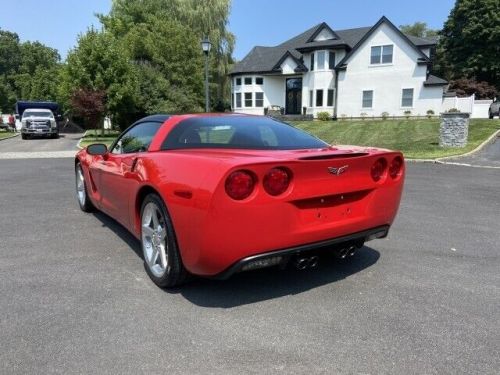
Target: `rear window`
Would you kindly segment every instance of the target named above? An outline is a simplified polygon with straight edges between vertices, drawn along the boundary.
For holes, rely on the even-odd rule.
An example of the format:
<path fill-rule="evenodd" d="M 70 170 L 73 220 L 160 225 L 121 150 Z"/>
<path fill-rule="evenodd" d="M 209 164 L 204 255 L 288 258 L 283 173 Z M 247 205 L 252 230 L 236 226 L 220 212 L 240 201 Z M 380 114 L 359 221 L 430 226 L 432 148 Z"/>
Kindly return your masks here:
<path fill-rule="evenodd" d="M 329 147 L 326 143 L 315 137 L 288 124 L 266 117 L 222 116 L 218 117 L 192 118 L 180 121 L 169 134 L 162 145 L 162 149 L 211 148 L 261 149 L 274 149 L 278 150 L 320 148 Z"/>

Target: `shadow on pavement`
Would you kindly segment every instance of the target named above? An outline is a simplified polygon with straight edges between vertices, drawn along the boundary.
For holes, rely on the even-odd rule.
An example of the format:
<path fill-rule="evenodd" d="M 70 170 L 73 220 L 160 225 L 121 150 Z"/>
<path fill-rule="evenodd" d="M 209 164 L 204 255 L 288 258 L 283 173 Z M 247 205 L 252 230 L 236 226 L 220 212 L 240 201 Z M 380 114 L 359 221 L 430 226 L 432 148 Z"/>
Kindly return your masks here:
<path fill-rule="evenodd" d="M 190 282 L 180 287 L 163 291 L 170 294 L 180 294 L 194 304 L 202 307 L 229 308 L 300 293 L 328 284 L 342 280 L 374 265 L 380 257 L 380 253 L 374 249 L 364 246 L 354 257 L 344 260 L 339 260 L 331 254 L 321 255 L 318 267 L 309 270 L 299 271 L 290 266 L 282 271 L 276 267 L 240 273 L 236 274 L 227 280 L 218 280 L 199 278 L 193 278 Z M 140 243 L 127 229 L 110 217 L 100 212 L 95 212 L 94 216 L 106 227 L 110 229 L 130 247 L 139 258 L 143 259 Z"/>

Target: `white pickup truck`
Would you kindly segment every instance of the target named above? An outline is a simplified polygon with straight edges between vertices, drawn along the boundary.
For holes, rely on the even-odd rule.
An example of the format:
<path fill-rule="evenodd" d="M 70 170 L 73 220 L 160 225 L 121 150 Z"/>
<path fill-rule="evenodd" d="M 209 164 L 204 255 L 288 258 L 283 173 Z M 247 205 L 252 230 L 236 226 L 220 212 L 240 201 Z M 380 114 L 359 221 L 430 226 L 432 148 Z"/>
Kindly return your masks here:
<path fill-rule="evenodd" d="M 57 122 L 51 110 L 45 109 L 29 108 L 23 112 L 21 120 L 21 133 L 22 139 L 27 139 L 31 137 L 41 136 L 55 138 L 59 137 Z"/>

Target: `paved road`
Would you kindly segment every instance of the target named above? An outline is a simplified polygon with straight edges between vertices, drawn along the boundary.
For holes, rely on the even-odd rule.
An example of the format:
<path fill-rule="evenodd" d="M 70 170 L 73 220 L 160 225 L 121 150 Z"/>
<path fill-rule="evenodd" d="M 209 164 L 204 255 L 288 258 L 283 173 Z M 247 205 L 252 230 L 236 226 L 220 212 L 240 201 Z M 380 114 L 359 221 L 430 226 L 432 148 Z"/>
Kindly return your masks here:
<path fill-rule="evenodd" d="M 500 136 L 499 134 L 491 144 L 487 146 L 479 152 L 470 156 L 464 157 L 459 157 L 451 159 L 450 161 L 478 166 L 500 167 Z"/>
<path fill-rule="evenodd" d="M 432 164 L 411 164 L 399 215 L 388 239 L 373 241 L 346 265 L 324 258 L 318 269 L 305 272 L 265 270 L 238 275 L 227 281 L 197 280 L 177 290 L 166 292 L 154 286 L 144 272 L 138 243 L 120 226 L 103 214 L 85 214 L 80 212 L 73 196 L 73 167 L 70 159 L 0 160 L 1 185 L 0 198 L 0 374 L 50 373 L 113 374 L 213 373 L 436 374 L 497 374 L 500 367 L 500 270 L 499 251 L 500 173 L 496 170 Z"/>
<path fill-rule="evenodd" d="M 0 141 L 0 159 L 3 154 L 18 152 L 17 153 L 23 152 L 36 153 L 50 152 L 49 153 L 64 151 L 77 151 L 76 145 L 83 134 L 77 134 L 60 134 L 60 139 L 32 138 L 34 139 L 23 140 L 20 136 Z"/>

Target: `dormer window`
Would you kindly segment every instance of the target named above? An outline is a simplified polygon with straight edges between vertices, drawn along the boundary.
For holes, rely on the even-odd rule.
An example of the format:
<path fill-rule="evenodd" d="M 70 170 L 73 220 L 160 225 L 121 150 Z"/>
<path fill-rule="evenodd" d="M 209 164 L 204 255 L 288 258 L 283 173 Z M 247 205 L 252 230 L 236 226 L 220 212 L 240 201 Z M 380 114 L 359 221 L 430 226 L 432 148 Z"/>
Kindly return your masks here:
<path fill-rule="evenodd" d="M 388 64 L 392 63 L 393 59 L 393 45 L 385 45 L 383 46 L 372 46 L 371 49 L 371 55 L 370 64 Z"/>

